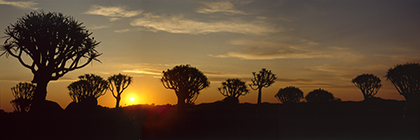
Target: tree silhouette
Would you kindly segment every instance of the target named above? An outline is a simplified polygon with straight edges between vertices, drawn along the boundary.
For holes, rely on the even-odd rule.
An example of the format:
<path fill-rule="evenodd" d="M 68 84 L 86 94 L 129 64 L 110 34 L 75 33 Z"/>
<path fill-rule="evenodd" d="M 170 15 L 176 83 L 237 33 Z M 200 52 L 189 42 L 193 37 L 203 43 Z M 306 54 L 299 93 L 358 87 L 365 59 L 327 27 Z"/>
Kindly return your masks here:
<path fill-rule="evenodd" d="M 81 103 L 85 102 L 89 104 L 97 104 L 97 99 L 99 97 L 105 94 L 105 93 L 108 88 L 108 82 L 101 77 L 93 74 L 84 74 L 86 75 L 79 76 L 79 80 L 70 84 L 68 87 L 70 96 L 74 102 Z M 96 103 L 92 103 L 92 102 L 96 102 Z"/>
<path fill-rule="evenodd" d="M 178 105 L 182 108 L 186 106 L 188 104 L 193 104 L 194 102 L 197 98 L 199 94 L 199 91 L 209 86 L 210 83 L 205 75 L 200 71 L 194 67 L 190 67 L 192 66 L 188 65 L 182 65 L 176 66 L 172 69 L 165 71 L 163 71 L 163 75 L 161 79 L 161 81 L 163 85 L 166 89 L 173 89 L 175 92 L 178 99 Z"/>
<path fill-rule="evenodd" d="M 16 85 L 17 86 L 11 88 L 12 93 L 15 99 L 10 102 L 13 106 L 16 112 L 25 112 L 29 111 L 29 110 L 33 96 L 36 87 L 34 84 L 28 83 L 24 82 L 26 83 L 20 83 Z"/>
<path fill-rule="evenodd" d="M 124 90 L 132 83 L 132 77 L 131 77 L 127 75 L 117 74 L 119 75 L 114 75 L 108 78 L 109 86 L 109 88 L 113 95 L 116 100 L 116 108 L 119 108 L 120 106 L 121 95 Z"/>
<path fill-rule="evenodd" d="M 226 82 L 222 82 L 222 87 L 218 88 L 219 92 L 224 96 L 227 97 L 224 99 L 226 99 L 225 101 L 229 102 L 231 101 L 237 103 L 239 103 L 239 96 L 243 96 L 250 92 L 249 91 L 245 83 L 247 82 L 244 82 L 239 79 L 227 79 Z"/>
<path fill-rule="evenodd" d="M 293 86 L 288 86 L 290 87 L 282 88 L 281 88 L 275 96 L 280 102 L 285 103 L 296 103 L 300 102 L 301 99 L 303 99 L 303 93 L 300 89 Z"/>
<path fill-rule="evenodd" d="M 18 19 L 17 22 L 8 26 L 5 32 L 7 38 L 5 42 L 1 47 L 1 51 L 5 51 L 1 55 L 11 56 L 17 58 L 24 67 L 29 68 L 34 75 L 32 82 L 37 84 L 34 95 L 31 109 L 36 106 L 40 106 L 45 101 L 47 92 L 47 86 L 50 80 L 56 80 L 58 79 L 70 71 L 84 67 L 93 60 L 100 61 L 96 58 L 101 55 L 94 49 L 100 42 L 95 41 L 90 32 L 80 23 L 70 16 L 64 16 L 64 14 L 51 12 L 45 13 L 42 11 L 35 11 Z"/>
<path fill-rule="evenodd" d="M 275 74 L 272 73 L 271 70 L 266 70 L 264 67 L 257 75 L 256 72 L 252 72 L 254 77 L 252 80 L 251 78 L 252 84 L 250 84 L 251 89 L 256 90 L 258 90 L 258 98 L 257 103 L 260 104 L 261 102 L 261 91 L 263 87 L 267 88 L 268 87 L 275 82 L 276 78 Z"/>
<path fill-rule="evenodd" d="M 352 80 L 352 81 L 356 87 L 357 87 L 361 90 L 364 97 L 364 100 L 366 100 L 373 97 L 375 95 L 376 95 L 381 86 L 381 79 L 376 76 L 372 74 L 362 74 L 353 79 Z"/>
<path fill-rule="evenodd" d="M 333 102 L 331 101 L 339 100 L 334 98 L 333 94 L 325 90 L 320 88 L 321 89 L 317 89 L 312 91 L 307 94 L 305 98 L 308 101 L 306 102 L 312 103 L 329 102 Z"/>
<path fill-rule="evenodd" d="M 390 80 L 401 95 L 403 95 L 406 100 L 406 102 L 405 119 L 413 117 L 414 118 L 419 117 L 420 101 L 420 64 L 418 63 L 408 63 L 401 65 L 399 64 L 394 67 L 389 69 L 386 74 L 387 80 Z"/>

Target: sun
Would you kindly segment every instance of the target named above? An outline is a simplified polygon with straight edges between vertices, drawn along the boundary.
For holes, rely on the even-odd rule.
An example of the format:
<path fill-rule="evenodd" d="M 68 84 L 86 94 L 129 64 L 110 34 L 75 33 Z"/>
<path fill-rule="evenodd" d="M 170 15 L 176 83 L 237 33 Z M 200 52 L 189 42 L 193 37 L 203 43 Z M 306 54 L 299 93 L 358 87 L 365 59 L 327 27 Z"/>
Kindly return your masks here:
<path fill-rule="evenodd" d="M 130 101 L 134 102 L 135 100 L 135 98 L 134 97 L 130 97 Z"/>

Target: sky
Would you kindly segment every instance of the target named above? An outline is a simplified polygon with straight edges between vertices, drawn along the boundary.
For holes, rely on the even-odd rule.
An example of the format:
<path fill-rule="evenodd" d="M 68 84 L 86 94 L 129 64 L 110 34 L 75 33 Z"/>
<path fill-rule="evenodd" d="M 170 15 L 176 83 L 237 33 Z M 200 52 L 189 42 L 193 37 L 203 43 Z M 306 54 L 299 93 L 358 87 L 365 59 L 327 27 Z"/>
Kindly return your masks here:
<path fill-rule="evenodd" d="M 263 89 L 262 102 L 280 103 L 274 96 L 279 89 L 289 86 L 298 87 L 306 94 L 315 89 L 325 89 L 344 101 L 363 101 L 362 92 L 350 81 L 357 76 L 366 73 L 373 74 L 381 78 L 383 85 L 376 96 L 386 99 L 404 100 L 391 83 L 384 76 L 389 68 L 409 62 L 420 63 L 420 1 L 416 0 L 238 0 L 118 0 L 24 0 L 20 1 L 0 0 L 0 27 L 2 31 L 26 14 L 36 10 L 47 12 L 58 12 L 71 16 L 93 33 L 92 37 L 101 42 L 96 49 L 102 54 L 99 58 L 101 62 L 94 62 L 81 69 L 70 72 L 58 80 L 49 82 L 47 100 L 55 101 L 65 108 L 71 101 L 67 87 L 71 82 L 75 82 L 80 75 L 92 73 L 105 78 L 118 73 L 126 74 L 133 77 L 133 84 L 128 87 L 122 95 L 121 105 L 144 104 L 162 105 L 167 104 L 176 104 L 177 99 L 173 90 L 165 89 L 160 81 L 163 71 L 182 64 L 189 64 L 203 72 L 210 79 L 211 85 L 200 92 L 195 104 L 215 102 L 224 98 L 217 89 L 227 78 L 238 78 L 250 84 L 253 72 L 257 72 L 264 68 L 271 70 L 278 78 L 270 87 Z M 14 110 L 10 103 L 13 98 L 10 88 L 21 82 L 31 82 L 33 75 L 30 70 L 22 66 L 15 58 L 2 56 L 0 60 L 0 109 L 10 112 Z M 115 107 L 115 99 L 109 91 L 98 99 L 100 106 Z M 258 92 L 250 89 L 250 93 L 239 98 L 240 102 L 256 103 Z M 1 45 L 6 38 L 0 38 Z M 129 100 L 134 97 L 134 101 Z"/>

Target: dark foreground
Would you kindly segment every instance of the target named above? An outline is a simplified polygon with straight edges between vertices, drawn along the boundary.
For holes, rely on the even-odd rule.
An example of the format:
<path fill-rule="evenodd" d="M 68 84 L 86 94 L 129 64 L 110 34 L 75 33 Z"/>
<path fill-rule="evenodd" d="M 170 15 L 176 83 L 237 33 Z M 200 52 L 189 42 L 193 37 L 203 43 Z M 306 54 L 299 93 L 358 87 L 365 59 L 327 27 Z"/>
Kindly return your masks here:
<path fill-rule="evenodd" d="M 187 139 L 196 140 L 231 139 L 252 140 L 277 139 L 281 140 L 316 139 L 379 139 L 383 140 L 392 139 L 402 140 L 407 139 L 420 139 L 420 132 L 418 123 L 403 123 L 402 119 L 405 103 L 400 101 L 381 100 L 373 102 L 341 102 L 325 104 L 310 104 L 306 103 L 292 104 L 263 104 L 259 105 L 251 104 L 243 104 L 235 105 L 218 102 L 198 105 L 187 110 L 177 110 L 175 106 L 168 105 L 162 106 L 141 105 L 126 107 L 122 109 L 112 109 L 100 107 L 89 111 L 75 112 L 63 111 L 65 112 L 44 115 L 7 113 L 0 114 L 0 139 L 57 139 L 81 140 L 86 139 L 109 140 L 134 140 Z"/>

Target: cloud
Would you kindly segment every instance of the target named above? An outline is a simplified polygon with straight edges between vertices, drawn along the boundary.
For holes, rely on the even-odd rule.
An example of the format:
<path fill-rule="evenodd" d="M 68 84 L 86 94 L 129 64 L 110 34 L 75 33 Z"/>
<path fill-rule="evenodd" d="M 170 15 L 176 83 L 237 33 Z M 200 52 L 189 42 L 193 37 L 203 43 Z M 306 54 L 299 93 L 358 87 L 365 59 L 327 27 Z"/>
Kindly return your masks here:
<path fill-rule="evenodd" d="M 144 74 L 151 75 L 162 75 L 162 71 L 150 69 L 139 70 L 135 69 L 136 70 L 123 70 L 123 72 L 130 73 Z"/>
<path fill-rule="evenodd" d="M 230 15 L 239 14 L 245 15 L 246 13 L 242 11 L 236 9 L 234 5 L 231 3 L 227 1 L 225 2 L 202 2 L 200 3 L 204 6 L 202 7 L 197 8 L 196 12 L 198 13 L 202 13 L 207 14 L 220 12 L 223 13 Z"/>
<path fill-rule="evenodd" d="M 145 13 L 143 17 L 137 19 L 130 23 L 130 25 L 135 26 L 147 28 L 151 31 L 163 31 L 171 33 L 192 34 L 205 34 L 210 33 L 225 32 L 247 34 L 254 34 L 258 35 L 258 34 L 278 32 L 285 30 L 282 28 L 276 28 L 269 24 L 259 21 L 255 21 L 247 22 L 239 20 L 223 21 L 206 22 L 202 22 L 194 20 L 184 18 L 183 15 L 176 16 L 156 15 L 149 13 Z"/>
<path fill-rule="evenodd" d="M 112 21 L 119 20 L 117 19 L 122 18 L 133 17 L 139 15 L 142 13 L 142 10 L 134 10 L 130 11 L 125 8 L 126 7 L 116 6 L 110 6 L 108 7 L 96 5 L 92 5 L 90 9 L 84 13 L 86 14 L 95 15 L 99 15 L 108 17 L 112 17 L 109 19 Z"/>
<path fill-rule="evenodd" d="M 129 32 L 131 30 L 127 29 L 122 29 L 120 30 L 116 30 L 113 32 L 120 33 Z"/>
<path fill-rule="evenodd" d="M 112 27 L 109 25 L 94 25 L 88 29 L 96 30 L 101 29 L 108 28 Z"/>
<path fill-rule="evenodd" d="M 9 5 L 19 8 L 26 9 L 30 9 L 37 10 L 38 8 L 34 7 L 39 4 L 34 2 L 28 1 L 29 2 L 19 1 L 10 1 L 0 0 L 0 5 Z"/>
<path fill-rule="evenodd" d="M 272 51 L 256 52 L 258 51 L 250 52 L 229 52 L 225 54 L 217 55 L 208 54 L 210 55 L 208 56 L 223 58 L 238 58 L 246 60 L 262 60 L 283 59 L 301 59 L 318 58 L 322 58 L 341 59 L 347 61 L 355 61 L 360 59 L 364 57 L 360 53 L 349 51 L 326 51 L 308 50 L 304 51 L 296 50 L 278 50 L 276 51 Z"/>

